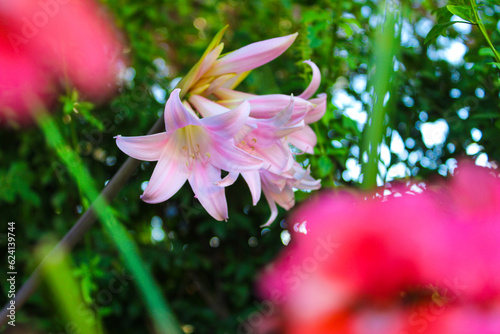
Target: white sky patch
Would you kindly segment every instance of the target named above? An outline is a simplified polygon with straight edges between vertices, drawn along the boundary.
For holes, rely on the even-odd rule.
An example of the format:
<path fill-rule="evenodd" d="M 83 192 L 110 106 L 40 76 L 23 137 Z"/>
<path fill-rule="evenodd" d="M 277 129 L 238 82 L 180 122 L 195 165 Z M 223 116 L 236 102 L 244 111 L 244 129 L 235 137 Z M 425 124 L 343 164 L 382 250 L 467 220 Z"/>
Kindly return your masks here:
<path fill-rule="evenodd" d="M 358 162 L 357 159 L 352 158 L 348 158 L 346 162 L 346 169 L 343 173 L 342 175 L 344 179 L 344 180 L 349 181 L 354 180 L 352 181 L 356 181 L 358 180 L 361 173 L 361 166 Z"/>
<path fill-rule="evenodd" d="M 415 29 L 418 35 L 425 38 L 434 25 L 434 22 L 431 20 L 427 18 L 421 18 L 417 23 L 415 27 Z"/>
<path fill-rule="evenodd" d="M 413 25 L 409 24 L 407 20 L 403 20 L 403 26 L 401 32 L 401 45 L 404 47 L 417 47 L 420 45 L 419 41 L 415 38 L 413 29 Z"/>
<path fill-rule="evenodd" d="M 459 117 L 460 118 L 464 120 L 468 118 L 469 114 L 469 112 L 468 108 L 461 108 L 461 109 L 457 111 L 457 113 Z"/>
<path fill-rule="evenodd" d="M 173 79 L 170 83 L 168 87 L 169 90 L 173 90 L 181 80 L 183 78 L 181 77 L 177 77 Z"/>
<path fill-rule="evenodd" d="M 158 84 L 155 84 L 151 86 L 151 91 L 155 99 L 158 103 L 163 104 L 166 102 L 166 95 L 167 93 L 165 89 L 161 88 Z"/>
<path fill-rule="evenodd" d="M 471 130 L 471 136 L 474 141 L 478 142 L 482 137 L 482 133 L 479 129 L 475 128 L 474 128 L 472 129 Z"/>
<path fill-rule="evenodd" d="M 408 157 L 409 152 L 405 149 L 405 145 L 399 133 L 395 130 L 392 131 L 392 132 L 390 148 L 391 152 L 396 153 L 394 154 L 398 155 L 401 160 L 406 160 Z"/>
<path fill-rule="evenodd" d="M 454 29 L 458 32 L 464 34 L 468 34 L 470 33 L 472 29 L 472 25 L 464 23 L 455 23 L 453 26 Z M 465 21 L 459 17 L 455 15 L 453 15 L 451 19 L 451 21 Z"/>
<path fill-rule="evenodd" d="M 360 94 L 365 91 L 367 84 L 367 76 L 364 74 L 361 74 L 354 76 L 351 81 L 351 87 L 356 93 Z"/>
<path fill-rule="evenodd" d="M 452 158 L 451 158 L 446 161 L 446 165 L 448 169 L 451 173 L 453 173 L 458 164 L 456 159 Z"/>
<path fill-rule="evenodd" d="M 336 107 L 343 111 L 344 115 L 352 119 L 358 123 L 358 128 L 361 130 L 366 122 L 367 120 L 367 113 L 362 108 L 362 103 L 354 98 L 353 96 L 348 94 L 344 89 L 338 89 L 333 93 L 332 102 Z"/>
<path fill-rule="evenodd" d="M 165 238 L 165 234 L 164 230 L 160 227 L 155 227 L 151 229 L 151 238 L 153 242 L 159 242 L 164 240 Z"/>
<path fill-rule="evenodd" d="M 288 245 L 291 240 L 291 236 L 289 232 L 287 230 L 283 230 L 285 231 L 282 231 L 280 236 L 281 238 L 281 240 L 284 245 Z"/>
<path fill-rule="evenodd" d="M 391 154 L 389 148 L 386 144 L 382 144 L 380 147 L 380 159 L 382 163 L 386 166 L 389 166 L 391 161 Z"/>
<path fill-rule="evenodd" d="M 434 122 L 426 122 L 421 125 L 421 131 L 424 143 L 429 149 L 435 146 L 444 144 L 449 130 L 449 127 L 447 123 L 444 119 L 439 119 Z"/>
<path fill-rule="evenodd" d="M 437 39 L 437 44 L 440 49 L 436 49 L 435 45 L 431 45 L 428 49 L 428 57 L 432 60 L 445 60 L 451 64 L 457 66 L 464 62 L 464 56 L 467 51 L 467 47 L 462 41 L 461 39 L 451 39 L 440 35 Z"/>
<path fill-rule="evenodd" d="M 482 150 L 482 147 L 476 143 L 471 143 L 473 144 L 468 145 L 466 149 L 467 156 L 468 155 L 474 155 L 478 153 Z"/>
<path fill-rule="evenodd" d="M 475 164 L 479 166 L 488 167 L 492 168 L 491 167 L 491 165 L 489 162 L 488 155 L 485 153 L 480 153 L 476 159 Z"/>
<path fill-rule="evenodd" d="M 400 162 L 396 164 L 392 166 L 391 166 L 387 172 L 386 179 L 386 181 L 391 181 L 398 178 L 404 178 L 408 175 L 410 175 L 410 171 L 408 167 L 402 162 Z"/>

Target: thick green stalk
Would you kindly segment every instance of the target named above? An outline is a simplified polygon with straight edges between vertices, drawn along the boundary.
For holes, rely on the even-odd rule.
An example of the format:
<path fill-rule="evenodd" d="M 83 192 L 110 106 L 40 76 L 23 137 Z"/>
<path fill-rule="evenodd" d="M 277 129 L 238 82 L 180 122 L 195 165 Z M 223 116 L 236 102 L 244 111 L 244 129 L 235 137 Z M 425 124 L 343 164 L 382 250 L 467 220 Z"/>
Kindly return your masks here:
<path fill-rule="evenodd" d="M 382 142 L 386 127 L 384 123 L 387 107 L 384 103 L 385 98 L 391 90 L 391 81 L 394 65 L 393 60 L 399 46 L 399 42 L 396 37 L 395 25 L 396 25 L 395 11 L 387 5 L 384 25 L 377 29 L 374 39 L 374 43 L 373 64 L 375 68 L 375 73 L 373 77 L 372 84 L 374 88 L 374 103 L 363 133 L 362 143 L 364 147 L 360 156 L 363 177 L 362 186 L 365 190 L 375 187 L 378 173 L 379 153 L 379 148 Z M 364 159 L 365 153 L 367 154 L 367 159 Z"/>

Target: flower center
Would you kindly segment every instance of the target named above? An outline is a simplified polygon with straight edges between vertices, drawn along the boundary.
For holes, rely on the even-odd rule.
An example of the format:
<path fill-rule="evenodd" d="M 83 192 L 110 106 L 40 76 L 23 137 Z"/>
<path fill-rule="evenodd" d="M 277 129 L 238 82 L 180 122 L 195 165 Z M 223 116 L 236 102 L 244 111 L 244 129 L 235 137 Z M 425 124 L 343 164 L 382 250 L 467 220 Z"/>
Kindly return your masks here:
<path fill-rule="evenodd" d="M 210 139 L 205 132 L 202 127 L 194 125 L 189 125 L 183 128 L 178 129 L 177 137 L 181 146 L 181 152 L 186 158 L 186 164 L 189 169 L 196 159 L 200 159 L 203 163 L 207 162 L 211 155 L 208 151 Z"/>

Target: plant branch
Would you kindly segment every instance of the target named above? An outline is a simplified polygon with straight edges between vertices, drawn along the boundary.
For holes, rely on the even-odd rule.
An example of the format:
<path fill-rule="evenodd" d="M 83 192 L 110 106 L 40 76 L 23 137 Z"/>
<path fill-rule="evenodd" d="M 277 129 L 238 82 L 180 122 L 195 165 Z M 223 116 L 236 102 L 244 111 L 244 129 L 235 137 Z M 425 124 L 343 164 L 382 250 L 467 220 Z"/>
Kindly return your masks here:
<path fill-rule="evenodd" d="M 483 36 L 488 44 L 494 55 L 495 61 L 500 64 L 500 55 L 497 51 L 492 42 L 480 17 L 477 9 L 477 5 L 475 1 L 476 0 L 470 0 L 472 10 L 478 26 Z"/>
<path fill-rule="evenodd" d="M 45 262 L 49 260 L 61 250 L 68 251 L 80 241 L 85 234 L 93 225 L 97 217 L 95 209 L 97 200 L 110 202 L 114 199 L 140 163 L 139 161 L 129 157 L 124 163 L 102 191 L 91 206 L 80 218 L 76 223 L 37 267 L 15 295 L 15 299 L 16 310 L 19 310 L 29 298 L 36 290 L 40 282 L 41 269 Z M 161 131 L 164 127 L 163 117 L 160 117 L 147 134 L 152 134 Z M 8 312 L 7 307 L 11 304 L 6 304 L 0 313 L 0 328 L 5 325 L 8 319 L 7 316 Z"/>

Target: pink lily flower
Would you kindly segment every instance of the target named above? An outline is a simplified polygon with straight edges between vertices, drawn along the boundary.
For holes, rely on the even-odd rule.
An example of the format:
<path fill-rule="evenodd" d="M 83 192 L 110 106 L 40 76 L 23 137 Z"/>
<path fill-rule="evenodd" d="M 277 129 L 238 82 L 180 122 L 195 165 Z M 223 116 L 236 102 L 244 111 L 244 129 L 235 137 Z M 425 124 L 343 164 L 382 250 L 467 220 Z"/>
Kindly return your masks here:
<path fill-rule="evenodd" d="M 147 187 L 141 197 L 147 203 L 159 203 L 167 200 L 173 196 L 187 180 L 201 204 L 211 216 L 218 220 L 224 220 L 228 218 L 228 212 L 224 189 L 215 184 L 221 180 L 221 170 L 242 172 L 246 171 L 257 170 L 263 165 L 261 160 L 248 154 L 234 146 L 232 139 L 244 125 L 250 112 L 250 106 L 246 101 L 235 109 L 209 117 L 200 119 L 181 102 L 179 95 L 181 89 L 175 89 L 167 101 L 164 113 L 166 132 L 152 135 L 133 137 L 116 136 L 118 148 L 135 159 L 150 161 L 158 161 Z"/>
<path fill-rule="evenodd" d="M 242 172 L 232 171 L 221 181 L 216 184 L 226 187 L 233 184 L 240 173 L 249 187 L 255 206 L 260 199 L 261 193 L 264 193 L 271 210 L 271 216 L 263 226 L 268 226 L 275 220 L 278 214 L 277 204 L 288 210 L 295 204 L 295 200 L 293 188 L 305 190 L 319 189 L 321 182 L 310 177 L 309 170 L 305 170 L 294 160 L 293 155 L 288 147 L 286 138 L 304 130 L 305 126 L 303 119 L 308 111 L 303 112 L 300 116 L 293 120 L 294 104 L 295 98 L 291 97 L 286 107 L 272 118 L 268 119 L 258 119 L 249 117 L 245 125 L 234 138 L 235 144 L 244 151 L 262 160 L 264 164 L 260 170 L 246 171 Z M 223 113 L 230 110 L 201 96 L 194 95 L 189 98 L 191 103 L 204 117 L 209 117 Z M 298 138 L 306 137 L 301 133 Z M 310 143 L 312 148 L 316 143 Z"/>
<path fill-rule="evenodd" d="M 311 127 L 307 125 L 315 122 L 322 118 L 326 111 L 326 93 L 319 94 L 315 99 L 310 99 L 319 87 L 321 79 L 321 74 L 319 69 L 310 59 L 303 62 L 307 64 L 312 68 L 313 75 L 310 83 L 304 92 L 298 97 L 294 99 L 294 109 L 292 115 L 292 119 L 304 119 L 306 126 L 302 129 L 289 134 L 286 139 L 286 143 L 293 145 L 303 152 L 313 154 L 313 149 L 317 142 L 317 137 Z M 219 99 L 218 103 L 224 107 L 233 108 L 245 100 L 249 102 L 251 106 L 251 117 L 262 119 L 272 118 L 288 104 L 289 99 L 288 95 L 278 94 L 265 95 L 261 96 L 241 92 L 222 87 L 213 93 Z M 306 113 L 305 117 L 301 114 Z"/>
<path fill-rule="evenodd" d="M 226 87 L 233 88 L 246 77 L 251 70 L 261 66 L 273 60 L 279 56 L 290 47 L 297 37 L 298 33 L 257 42 L 253 43 L 231 52 L 219 58 L 224 45 L 220 41 L 227 27 L 225 27 L 216 35 L 208 47 L 201 59 L 192 69 L 184 79 L 180 82 L 178 86 L 182 90 L 181 97 L 188 92 L 194 94 L 208 96 L 221 87 Z"/>
<path fill-rule="evenodd" d="M 310 169 L 305 170 L 299 164 L 295 162 L 292 168 L 286 173 L 279 175 L 273 174 L 267 171 L 260 171 L 260 177 L 262 181 L 262 190 L 269 205 L 271 210 L 271 215 L 267 221 L 262 227 L 268 226 L 272 224 L 278 215 L 278 210 L 276 204 L 288 211 L 295 205 L 294 189 L 307 190 L 316 190 L 320 188 L 321 180 L 314 180 L 310 175 Z"/>

